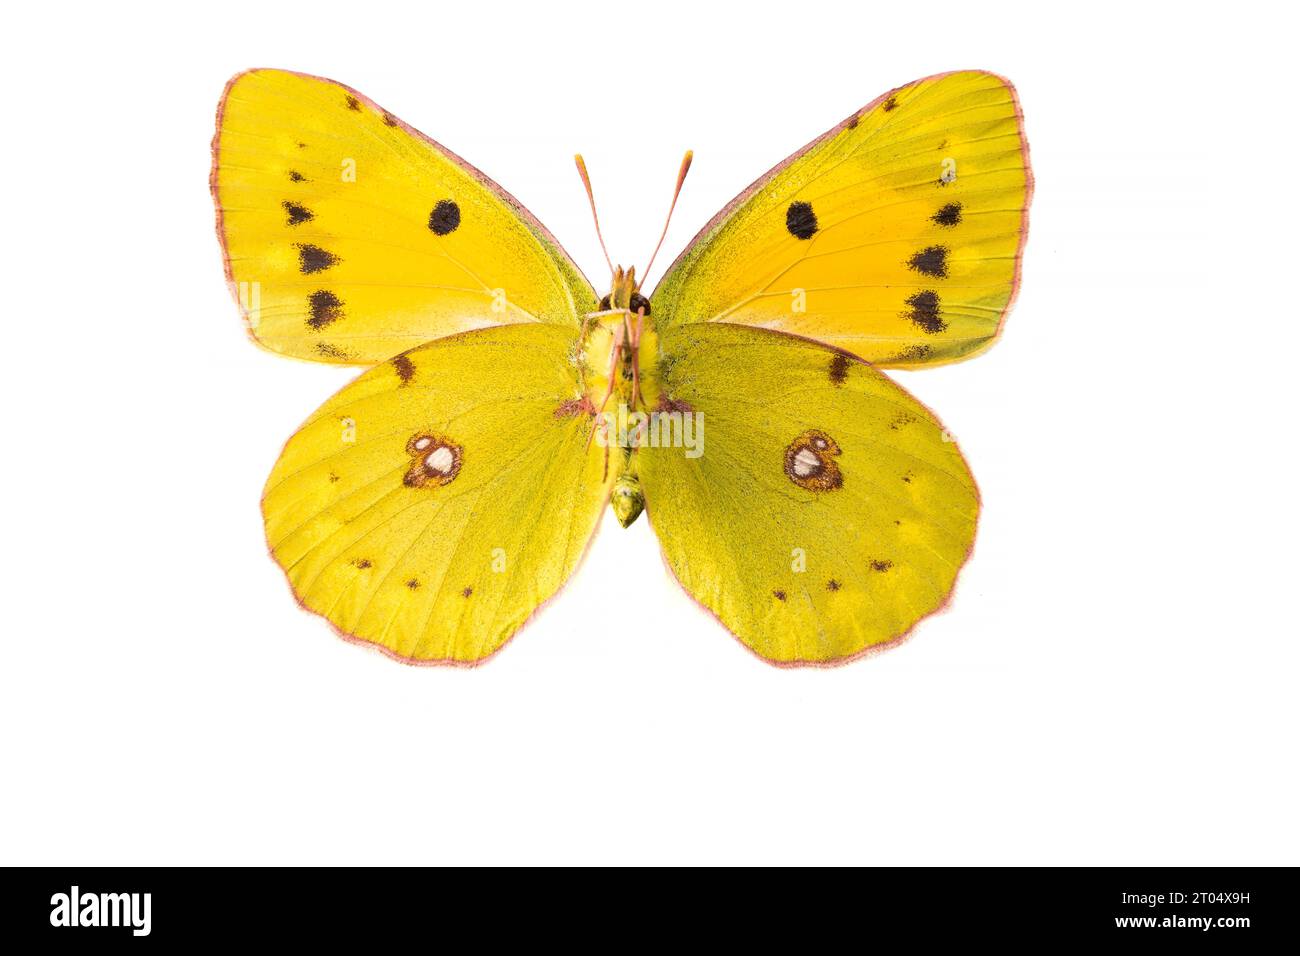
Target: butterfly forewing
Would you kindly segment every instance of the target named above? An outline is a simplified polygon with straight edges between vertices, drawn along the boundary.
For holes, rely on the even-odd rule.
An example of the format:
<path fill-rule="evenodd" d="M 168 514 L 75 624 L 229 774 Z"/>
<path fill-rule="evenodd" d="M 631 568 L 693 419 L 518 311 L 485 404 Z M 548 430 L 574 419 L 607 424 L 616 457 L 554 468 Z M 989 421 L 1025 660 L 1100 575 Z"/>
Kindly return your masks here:
<path fill-rule="evenodd" d="M 549 234 L 511 197 L 475 169 L 355 91 L 333 81 L 279 70 L 252 70 L 231 80 L 220 104 L 213 154 L 212 186 L 229 279 L 254 338 L 269 349 L 295 357 L 335 363 L 372 364 L 440 336 L 483 326 L 537 322 L 574 327 L 596 301 L 591 287 Z"/>
<path fill-rule="evenodd" d="M 973 355 L 993 342 L 1016 289 L 1032 184 L 1019 107 L 1012 85 L 994 74 L 970 71 L 933 76 L 886 94 L 764 176 L 709 224 L 672 266 L 651 298 L 659 326 L 715 320 L 778 329 L 836 345 L 881 366 L 916 366 L 953 361 Z"/>

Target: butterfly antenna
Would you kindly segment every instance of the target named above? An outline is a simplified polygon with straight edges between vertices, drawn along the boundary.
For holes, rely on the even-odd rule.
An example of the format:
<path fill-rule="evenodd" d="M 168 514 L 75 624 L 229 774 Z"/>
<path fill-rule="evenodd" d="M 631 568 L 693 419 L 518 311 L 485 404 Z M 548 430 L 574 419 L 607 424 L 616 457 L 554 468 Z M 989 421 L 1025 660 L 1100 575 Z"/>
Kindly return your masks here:
<path fill-rule="evenodd" d="M 613 275 L 614 269 L 603 239 L 592 188 L 585 162 L 581 154 L 575 154 L 574 159 L 587 194 L 594 220 L 597 237 L 611 274 Z"/>
<path fill-rule="evenodd" d="M 685 154 L 680 167 L 672 200 L 662 233 L 653 253 L 643 273 L 643 282 L 650 272 L 651 267 L 665 239 L 671 219 L 677 201 L 693 159 L 693 151 L 688 150 Z"/>

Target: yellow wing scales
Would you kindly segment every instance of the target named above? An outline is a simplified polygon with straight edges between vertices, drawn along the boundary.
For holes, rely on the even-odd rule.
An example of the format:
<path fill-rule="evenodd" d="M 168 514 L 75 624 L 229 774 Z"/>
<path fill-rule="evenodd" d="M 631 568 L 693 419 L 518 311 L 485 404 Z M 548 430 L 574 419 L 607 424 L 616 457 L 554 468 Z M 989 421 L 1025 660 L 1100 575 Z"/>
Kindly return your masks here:
<path fill-rule="evenodd" d="M 714 320 L 770 328 L 819 339 L 880 365 L 904 367 L 945 363 L 974 355 L 995 340 L 1017 284 L 1032 184 L 1019 107 L 1011 84 L 991 73 L 961 72 L 924 79 L 887 94 L 761 178 L 709 224 L 670 269 L 651 298 L 659 326 Z"/>
<path fill-rule="evenodd" d="M 537 323 L 481 330 L 438 339 L 367 372 L 324 405 L 288 443 L 268 480 L 262 504 L 269 545 L 303 606 L 329 619 L 339 631 L 409 660 L 471 663 L 491 655 L 571 575 L 596 527 L 609 492 L 602 449 L 587 445 L 592 419 L 573 404 L 581 397 L 572 330 Z"/>
<path fill-rule="evenodd" d="M 843 352 L 785 334 L 722 323 L 698 323 L 674 329 L 661 340 L 661 359 L 646 391 L 659 408 L 683 409 L 703 417 L 703 453 L 692 459 L 679 448 L 643 448 L 637 451 L 646 507 L 669 564 L 682 585 L 757 654 L 778 664 L 835 663 L 896 641 L 946 601 L 973 542 L 979 507 L 978 491 L 960 453 L 932 414 L 882 373 Z"/>
<path fill-rule="evenodd" d="M 253 70 L 235 77 L 228 86 L 218 112 L 212 181 L 229 280 L 256 341 L 272 350 L 299 358 L 347 364 L 373 364 L 433 338 L 484 326 L 530 322 L 576 326 L 579 316 L 595 307 L 594 291 L 550 235 L 513 198 L 467 164 L 350 88 L 324 79 L 276 70 Z"/>
<path fill-rule="evenodd" d="M 232 79 L 219 106 L 211 181 L 228 278 L 257 342 L 298 359 L 376 365 L 322 406 L 287 443 L 267 482 L 262 504 L 269 546 L 300 602 L 346 635 L 411 662 L 476 663 L 493 655 L 574 571 L 615 487 L 630 522 L 644 502 L 672 570 L 684 587 L 760 657 L 777 664 L 835 664 L 896 643 L 947 601 L 974 540 L 980 497 L 963 457 L 933 414 L 874 367 L 935 365 L 972 356 L 995 340 L 1017 287 L 1032 185 L 1020 111 L 1012 85 L 993 74 L 970 71 L 930 77 L 887 93 L 759 179 L 704 228 L 655 289 L 646 327 L 598 311 L 596 293 L 552 237 L 510 196 L 471 166 L 347 86 L 303 74 L 255 69 Z M 696 422 L 690 448 L 652 443 L 619 450 L 612 463 L 593 437 L 600 395 L 633 405 L 639 390 L 647 410 Z M 638 289 L 619 271 L 609 301 L 631 303 Z"/>

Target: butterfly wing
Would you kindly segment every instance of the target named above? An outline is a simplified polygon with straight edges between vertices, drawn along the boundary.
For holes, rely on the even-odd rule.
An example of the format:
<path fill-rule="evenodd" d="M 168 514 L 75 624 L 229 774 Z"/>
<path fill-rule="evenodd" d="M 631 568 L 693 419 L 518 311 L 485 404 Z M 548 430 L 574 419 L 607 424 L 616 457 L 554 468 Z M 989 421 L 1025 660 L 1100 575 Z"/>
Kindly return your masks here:
<path fill-rule="evenodd" d="M 879 365 L 903 367 L 951 362 L 976 354 L 995 340 L 1018 283 L 1032 182 L 1020 111 L 1012 84 L 991 73 L 968 71 L 929 77 L 887 93 L 759 179 L 716 217 L 670 268 L 651 298 L 658 327 L 701 321 L 719 321 L 772 328 L 823 340 Z"/>
<path fill-rule="evenodd" d="M 324 404 L 288 442 L 268 480 L 262 504 L 268 542 L 300 602 L 343 632 L 406 660 L 471 663 L 492 655 L 573 572 L 598 522 L 608 491 L 602 449 L 588 445 L 590 422 L 575 365 L 574 332 L 561 327 L 535 323 L 490 328 L 437 339 L 371 369 Z"/>
<path fill-rule="evenodd" d="M 519 203 L 471 166 L 350 88 L 326 79 L 264 68 L 240 74 L 229 82 L 218 110 L 211 181 L 229 281 L 256 341 L 274 351 L 300 358 L 347 364 L 373 364 L 439 336 L 491 325 L 541 323 L 575 326 L 579 315 L 596 307 L 591 286 L 551 236 Z"/>
<path fill-rule="evenodd" d="M 702 454 L 692 458 L 679 447 L 644 447 L 637 453 L 646 508 L 672 571 L 686 589 L 759 656 L 780 664 L 835 663 L 901 639 L 919 620 L 944 605 L 971 547 L 979 509 L 978 491 L 961 455 L 929 411 L 881 372 L 844 352 L 786 334 L 723 323 L 701 323 L 679 327 L 661 338 L 661 356 L 646 393 L 659 408 L 702 418 Z"/>

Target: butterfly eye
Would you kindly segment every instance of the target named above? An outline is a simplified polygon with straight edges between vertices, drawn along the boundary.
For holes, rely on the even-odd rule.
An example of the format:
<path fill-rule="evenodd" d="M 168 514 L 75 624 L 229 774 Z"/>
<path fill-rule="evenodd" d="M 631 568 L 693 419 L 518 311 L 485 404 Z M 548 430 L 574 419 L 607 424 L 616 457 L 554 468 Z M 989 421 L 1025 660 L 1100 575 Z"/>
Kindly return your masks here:
<path fill-rule="evenodd" d="M 634 314 L 643 309 L 646 316 L 650 315 L 651 311 L 650 301 L 638 293 L 632 293 L 629 302 L 629 310 Z M 612 309 L 612 303 L 610 295 L 606 295 L 600 300 L 599 307 L 600 311 L 608 311 Z"/>

